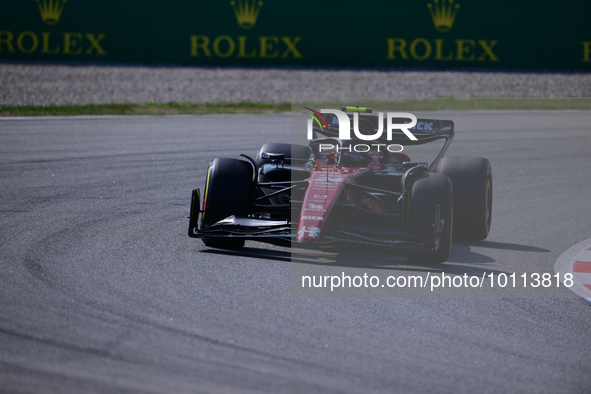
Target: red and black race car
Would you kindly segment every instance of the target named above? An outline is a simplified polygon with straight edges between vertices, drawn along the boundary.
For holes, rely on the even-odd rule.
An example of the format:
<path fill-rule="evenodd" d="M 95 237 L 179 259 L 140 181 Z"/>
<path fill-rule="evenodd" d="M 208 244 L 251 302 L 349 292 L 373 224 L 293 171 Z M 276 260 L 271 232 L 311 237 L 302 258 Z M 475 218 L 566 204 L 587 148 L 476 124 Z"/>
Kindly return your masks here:
<path fill-rule="evenodd" d="M 356 135 L 364 138 L 339 139 L 338 118 L 330 113 L 316 113 L 323 121 L 313 125 L 313 137 L 308 146 L 282 143 L 269 143 L 262 146 L 254 159 L 243 154 L 238 158 L 216 158 L 209 164 L 202 207 L 200 189 L 193 190 L 190 214 L 189 237 L 200 238 L 208 247 L 239 248 L 248 240 L 298 247 L 337 247 L 343 244 L 388 247 L 404 253 L 411 262 L 437 263 L 446 262 L 451 250 L 452 234 L 456 239 L 481 240 L 488 236 L 491 223 L 492 201 L 492 174 L 489 160 L 479 157 L 443 157 L 454 136 L 454 123 L 448 120 L 417 119 L 412 130 L 414 141 L 399 129 L 369 143 L 365 135 L 373 135 L 382 128 L 383 117 L 372 114 L 370 109 L 342 107 L 355 126 Z M 401 151 L 404 147 L 424 144 L 443 139 L 443 147 L 432 162 L 414 162 Z"/>

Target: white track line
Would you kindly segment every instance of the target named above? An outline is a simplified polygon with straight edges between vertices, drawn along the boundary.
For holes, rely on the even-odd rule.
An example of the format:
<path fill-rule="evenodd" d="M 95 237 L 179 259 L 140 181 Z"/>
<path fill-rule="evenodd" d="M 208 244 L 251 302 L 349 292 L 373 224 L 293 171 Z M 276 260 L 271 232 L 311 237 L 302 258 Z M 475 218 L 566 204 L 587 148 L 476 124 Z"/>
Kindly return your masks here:
<path fill-rule="evenodd" d="M 572 247 L 562 254 L 557 260 L 555 264 L 555 272 L 560 274 L 563 279 L 565 274 L 569 273 L 573 274 L 573 286 L 569 289 L 591 302 L 591 238 L 590 238 Z"/>

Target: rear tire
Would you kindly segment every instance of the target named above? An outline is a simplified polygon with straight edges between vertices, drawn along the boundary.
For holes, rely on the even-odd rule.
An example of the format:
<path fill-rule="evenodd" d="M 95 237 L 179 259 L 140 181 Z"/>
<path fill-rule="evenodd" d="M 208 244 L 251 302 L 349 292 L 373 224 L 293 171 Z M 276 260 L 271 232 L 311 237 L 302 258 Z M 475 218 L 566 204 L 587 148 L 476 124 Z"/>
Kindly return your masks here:
<path fill-rule="evenodd" d="M 251 163 L 242 160 L 227 158 L 216 158 L 210 164 L 206 180 L 203 214 L 201 218 L 201 226 L 202 230 L 227 217 L 233 215 L 241 217 L 247 216 L 250 210 L 254 174 Z M 221 238 L 202 238 L 203 243 L 208 247 L 231 248 L 239 248 L 244 246 L 244 239 Z"/>
<path fill-rule="evenodd" d="M 410 252 L 405 255 L 409 261 L 415 263 L 438 264 L 447 261 L 450 255 L 452 239 L 453 195 L 451 179 L 442 174 L 425 173 L 416 176 L 409 184 L 410 191 L 408 205 L 409 203 L 407 225 L 411 230 L 427 239 L 434 239 L 435 227 L 442 224 L 436 222 L 436 215 L 439 205 L 439 219 L 443 221 L 443 227 L 439 241 L 439 249 L 434 252 Z"/>
<path fill-rule="evenodd" d="M 463 240 L 472 241 L 484 240 L 488 235 L 490 230 L 492 215 L 492 174 L 490 162 L 486 159 L 481 157 L 444 157 L 439 164 L 437 172 L 448 175 L 453 183 L 454 197 L 454 238 Z"/>

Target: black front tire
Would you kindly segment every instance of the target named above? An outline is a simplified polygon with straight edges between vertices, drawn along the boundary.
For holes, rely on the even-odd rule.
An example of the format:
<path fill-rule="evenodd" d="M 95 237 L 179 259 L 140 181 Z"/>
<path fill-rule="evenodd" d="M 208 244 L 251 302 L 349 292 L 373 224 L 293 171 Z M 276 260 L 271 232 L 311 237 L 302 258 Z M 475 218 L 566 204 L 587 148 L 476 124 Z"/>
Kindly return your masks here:
<path fill-rule="evenodd" d="M 426 239 L 433 240 L 436 227 L 442 225 L 442 230 L 439 236 L 439 248 L 433 252 L 410 252 L 405 255 L 410 262 L 426 264 L 439 264 L 447 261 L 451 252 L 453 220 L 453 193 L 451 180 L 446 176 L 442 174 L 425 173 L 416 176 L 409 184 L 407 225 L 412 231 Z M 438 216 L 439 221 L 435 220 Z"/>
<path fill-rule="evenodd" d="M 201 218 L 201 229 L 203 230 L 215 223 L 232 215 L 243 217 L 248 215 L 253 194 L 253 168 L 250 163 L 242 160 L 227 158 L 216 158 L 210 164 L 207 175 L 203 209 L 204 211 Z M 203 243 L 208 247 L 231 248 L 239 248 L 244 246 L 244 239 L 222 238 L 202 238 Z"/>
<path fill-rule="evenodd" d="M 490 230 L 492 217 L 492 172 L 490 163 L 487 159 L 480 157 L 444 157 L 439 164 L 437 172 L 448 175 L 452 182 L 454 191 L 454 238 L 469 241 L 478 241 L 487 238 Z"/>

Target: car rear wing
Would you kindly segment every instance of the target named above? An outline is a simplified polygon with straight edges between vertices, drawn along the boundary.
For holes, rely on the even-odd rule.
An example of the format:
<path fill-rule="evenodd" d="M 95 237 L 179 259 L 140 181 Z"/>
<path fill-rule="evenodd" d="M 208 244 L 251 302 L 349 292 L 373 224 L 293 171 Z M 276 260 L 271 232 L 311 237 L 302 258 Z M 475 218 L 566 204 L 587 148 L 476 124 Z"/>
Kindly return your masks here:
<path fill-rule="evenodd" d="M 451 143 L 455 134 L 454 129 L 454 122 L 450 120 L 424 119 L 417 119 L 416 125 L 407 129 L 417 140 L 413 140 L 400 129 L 396 129 L 392 130 L 391 139 L 388 139 L 387 128 L 388 119 L 385 113 L 383 117 L 382 135 L 373 141 L 385 144 L 398 144 L 403 146 L 420 145 L 442 139 L 445 139 L 445 143 L 437 156 L 429 166 L 429 172 L 434 172 L 436 169 L 440 160 L 443 156 Z M 313 123 L 312 128 L 315 135 L 320 134 L 333 138 L 339 138 L 339 124 L 338 117 L 331 113 L 319 113 L 324 118 L 324 122 L 319 122 Z M 358 113 L 358 129 L 361 134 L 368 135 L 375 135 L 379 128 L 379 115 L 368 113 Z M 354 113 L 345 113 L 349 118 L 351 129 L 351 137 L 355 136 L 354 129 Z M 410 123 L 411 118 L 392 118 L 392 124 L 400 124 Z M 358 141 L 360 139 L 352 138 Z"/>
<path fill-rule="evenodd" d="M 402 130 L 398 129 L 392 130 L 392 137 L 389 141 L 387 138 L 387 117 L 384 113 L 382 128 L 383 132 L 381 136 L 374 141 L 389 144 L 412 145 L 418 145 L 428 143 L 435 140 L 442 139 L 453 139 L 454 133 L 454 122 L 450 120 L 422 119 L 417 119 L 417 124 L 413 127 L 408 129 L 417 139 L 416 141 L 409 138 Z M 339 138 L 339 122 L 337 116 L 331 113 L 321 113 L 326 123 L 313 123 L 313 131 L 329 137 Z M 359 114 L 358 128 L 361 134 L 368 135 L 374 135 L 378 131 L 379 121 L 379 115 L 375 114 Z M 410 123 L 410 118 L 393 118 L 391 123 L 396 124 Z M 351 113 L 346 113 L 350 120 L 351 130 L 351 135 L 354 135 L 353 126 L 353 121 L 354 115 Z"/>

